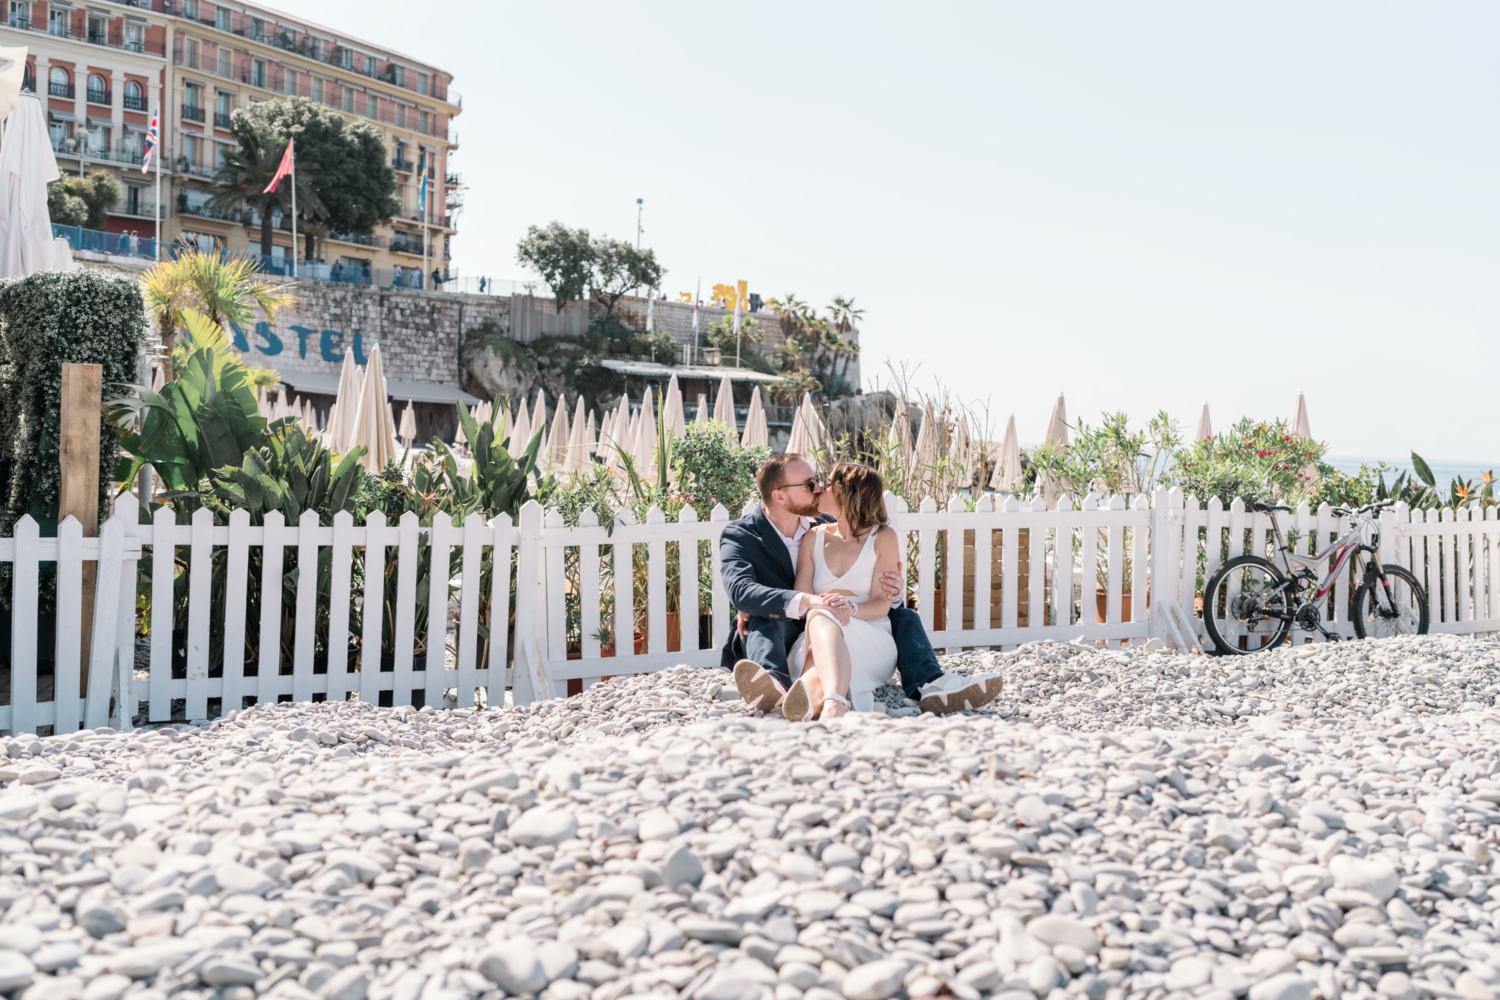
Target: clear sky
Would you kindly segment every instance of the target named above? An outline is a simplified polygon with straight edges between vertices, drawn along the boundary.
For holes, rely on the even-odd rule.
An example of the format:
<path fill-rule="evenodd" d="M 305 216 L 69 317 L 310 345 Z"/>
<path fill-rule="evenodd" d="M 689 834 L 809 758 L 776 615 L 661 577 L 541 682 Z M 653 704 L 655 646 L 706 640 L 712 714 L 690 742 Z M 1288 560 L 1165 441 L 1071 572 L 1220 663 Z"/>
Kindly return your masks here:
<path fill-rule="evenodd" d="M 1023 443 L 1040 439 L 1057 392 L 1066 392 L 1071 418 L 1121 409 L 1140 419 L 1165 407 L 1191 431 L 1206 400 L 1220 429 L 1242 415 L 1291 417 L 1299 390 L 1307 394 L 1312 431 L 1337 453 L 1500 463 L 1495 394 L 1500 148 L 1500 6 L 1477 3 L 948 3 L 522 3 L 427 6 L 376 0 L 275 0 L 280 6 L 448 68 L 464 101 L 453 165 L 469 187 L 454 252 L 461 274 L 523 279 L 513 248 L 527 226 L 554 220 L 633 240 L 638 196 L 645 199 L 645 240 L 668 269 L 667 293 L 741 279 L 767 298 L 790 292 L 819 306 L 843 294 L 865 309 L 862 359 L 868 387 L 889 361 L 917 367 L 921 387 L 940 379 L 957 397 L 987 403 L 998 430 L 1014 412 Z"/>

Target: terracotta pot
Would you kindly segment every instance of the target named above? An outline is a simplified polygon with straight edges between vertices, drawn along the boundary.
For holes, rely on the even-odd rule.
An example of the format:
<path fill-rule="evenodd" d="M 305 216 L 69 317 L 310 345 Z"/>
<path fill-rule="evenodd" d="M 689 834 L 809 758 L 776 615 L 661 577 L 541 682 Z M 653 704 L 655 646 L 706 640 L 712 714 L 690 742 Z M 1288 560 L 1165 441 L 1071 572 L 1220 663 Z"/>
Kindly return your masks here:
<path fill-rule="evenodd" d="M 581 678 L 566 680 L 567 696 L 580 695 L 583 691 Z M 615 657 L 615 650 L 613 642 L 605 644 L 601 644 L 600 657 Z M 582 652 L 571 652 L 565 657 L 569 660 L 577 660 L 582 658 Z M 601 682 L 612 679 L 613 674 L 600 677 Z"/>
<path fill-rule="evenodd" d="M 1106 621 L 1107 605 L 1107 592 L 1101 589 L 1096 591 L 1096 605 L 1098 616 L 1098 621 L 1102 623 Z M 1132 613 L 1132 594 L 1123 594 L 1121 598 L 1121 606 L 1120 613 L 1122 622 L 1130 622 Z"/>
<path fill-rule="evenodd" d="M 666 625 L 667 651 L 676 652 L 681 650 L 681 612 L 666 612 Z"/>

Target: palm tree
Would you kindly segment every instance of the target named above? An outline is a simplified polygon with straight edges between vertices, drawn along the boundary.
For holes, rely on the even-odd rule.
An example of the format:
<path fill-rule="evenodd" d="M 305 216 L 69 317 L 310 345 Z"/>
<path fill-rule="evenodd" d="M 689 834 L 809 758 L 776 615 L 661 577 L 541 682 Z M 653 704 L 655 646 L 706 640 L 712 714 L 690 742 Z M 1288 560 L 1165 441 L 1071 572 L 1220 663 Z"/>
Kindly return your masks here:
<path fill-rule="evenodd" d="M 840 336 L 845 336 L 852 330 L 863 317 L 864 310 L 855 307 L 855 297 L 846 298 L 835 296 L 827 310 L 830 323 Z"/>
<path fill-rule="evenodd" d="M 280 207 L 285 215 L 290 215 L 293 189 L 290 179 L 284 180 L 273 193 L 265 191 L 277 172 L 286 149 L 286 142 L 273 135 L 255 130 L 247 123 L 239 121 L 237 115 L 235 133 L 240 143 L 240 149 L 225 154 L 225 163 L 213 177 L 214 194 L 206 204 L 209 209 L 228 209 L 244 205 L 259 213 L 261 228 L 261 255 L 270 257 L 272 250 L 272 217 L 274 209 Z M 324 217 L 327 213 L 305 174 L 296 178 L 296 198 L 300 212 L 305 216 Z"/>
<path fill-rule="evenodd" d="M 279 311 L 296 303 L 296 296 L 286 291 L 286 286 L 262 279 L 258 261 L 246 258 L 228 258 L 189 249 L 175 258 L 161 261 L 151 267 L 142 278 L 143 292 L 148 307 L 156 321 L 159 335 L 168 355 L 165 364 L 167 378 L 173 377 L 171 357 L 177 330 L 185 324 L 184 311 L 190 309 L 200 312 L 221 329 L 228 323 L 247 325 L 254 321 L 253 310 L 259 310 L 269 322 L 274 322 Z"/>
<path fill-rule="evenodd" d="M 779 299 L 772 298 L 765 304 L 778 314 L 780 327 L 784 337 L 791 338 L 801 332 L 807 310 L 806 303 L 798 299 L 793 292 L 788 294 Z"/>

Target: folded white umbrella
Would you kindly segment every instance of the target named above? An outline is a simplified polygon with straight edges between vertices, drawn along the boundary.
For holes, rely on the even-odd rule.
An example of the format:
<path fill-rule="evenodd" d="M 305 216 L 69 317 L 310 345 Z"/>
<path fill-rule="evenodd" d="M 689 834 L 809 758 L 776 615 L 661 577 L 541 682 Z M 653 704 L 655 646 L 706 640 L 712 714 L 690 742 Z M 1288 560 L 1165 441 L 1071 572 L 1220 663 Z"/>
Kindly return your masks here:
<path fill-rule="evenodd" d="M 1069 443 L 1069 436 L 1064 395 L 1060 394 L 1049 421 L 1045 441 L 1050 444 L 1054 444 L 1061 448 L 1066 448 Z"/>
<path fill-rule="evenodd" d="M 616 464 L 620 445 L 618 426 L 620 413 L 620 407 L 606 409 L 603 422 L 600 428 L 595 454 L 598 459 L 605 464 L 607 469 L 613 469 Z M 628 401 L 622 396 L 622 404 L 628 408 Z"/>
<path fill-rule="evenodd" d="M 41 102 L 33 95 L 21 95 L 5 121 L 4 145 L 0 147 L 0 278 L 19 277 L 56 266 L 57 255 L 47 203 L 47 184 L 60 176 L 50 139 L 46 115 Z"/>
<path fill-rule="evenodd" d="M 409 443 L 413 442 L 417 433 L 414 411 L 414 402 L 408 401 L 401 418 L 399 436 Z"/>
<path fill-rule="evenodd" d="M 803 411 L 799 405 L 794 411 L 793 420 L 785 450 L 787 454 L 807 455 L 807 436 Z"/>
<path fill-rule="evenodd" d="M 706 394 L 700 393 L 697 399 L 697 408 L 694 420 L 695 423 L 704 424 L 708 423 L 712 419 L 711 409 L 708 403 L 708 398 Z"/>
<path fill-rule="evenodd" d="M 966 414 L 961 414 L 951 436 L 948 456 L 955 469 L 955 485 L 960 488 L 969 487 L 972 483 L 973 478 L 972 459 L 972 447 Z"/>
<path fill-rule="evenodd" d="M 737 439 L 739 432 L 734 411 L 732 382 L 727 374 L 722 378 L 714 411 L 714 419 L 724 424 L 729 438 L 731 442 Z"/>
<path fill-rule="evenodd" d="M 1214 439 L 1210 416 L 1209 406 L 1206 401 L 1203 406 L 1195 437 L 1195 442 L 1206 442 Z"/>
<path fill-rule="evenodd" d="M 1014 493 L 1019 490 L 1022 478 L 1019 446 L 1014 415 L 1010 415 L 993 474 L 990 481 L 990 487 L 997 492 Z"/>
<path fill-rule="evenodd" d="M 507 450 L 513 459 L 519 459 L 528 444 L 532 433 L 528 409 L 523 398 L 517 410 L 515 421 L 509 431 Z"/>
<path fill-rule="evenodd" d="M 937 475 L 936 467 L 941 456 L 939 442 L 940 431 L 932 402 L 928 401 L 924 406 L 915 447 L 915 454 L 914 458 L 922 493 L 929 496 L 933 494 Z"/>
<path fill-rule="evenodd" d="M 458 446 L 462 446 L 468 443 L 467 437 L 464 428 L 463 422 L 460 420 L 457 425 L 454 435 L 453 443 Z"/>
<path fill-rule="evenodd" d="M 380 349 L 377 344 L 371 351 L 355 414 L 353 432 L 349 445 L 351 449 L 363 444 L 368 450 L 359 463 L 372 474 L 378 474 L 390 460 L 399 455 L 388 399 L 387 385 L 382 370 Z"/>
<path fill-rule="evenodd" d="M 565 446 L 565 452 L 562 468 L 565 474 L 576 475 L 584 471 L 590 462 L 587 454 L 588 430 L 584 399 L 581 394 L 577 400 L 568 440 Z"/>
<path fill-rule="evenodd" d="M 530 434 L 534 436 L 537 431 L 542 431 L 543 435 L 541 448 L 544 449 L 547 441 L 547 415 L 544 390 L 539 389 L 531 414 L 529 426 Z M 538 450 L 538 465 L 541 466 L 549 460 L 542 450 Z"/>
<path fill-rule="evenodd" d="M 670 380 L 669 385 L 663 400 L 663 420 L 668 426 L 669 432 L 680 440 L 686 435 L 685 411 L 681 391 L 677 377 L 673 375 Z"/>
<path fill-rule="evenodd" d="M 1299 393 L 1294 424 L 1294 433 L 1298 438 L 1312 441 L 1312 437 L 1304 394 Z M 1310 463 L 1301 470 L 1303 476 L 1313 482 L 1319 481 L 1320 476 L 1315 463 Z"/>
<path fill-rule="evenodd" d="M 350 351 L 345 353 L 341 366 L 334 406 L 331 410 L 326 435 L 329 449 L 341 453 L 348 450 L 353 428 L 353 421 L 363 381 L 363 376 Z"/>
<path fill-rule="evenodd" d="M 653 412 L 654 406 L 653 392 L 649 387 L 644 395 L 639 417 L 634 430 L 634 456 L 638 473 L 646 482 L 654 481 L 657 469 L 656 456 L 658 440 L 657 422 Z"/>
<path fill-rule="evenodd" d="M 585 439 L 585 453 L 590 459 L 597 453 L 599 432 L 599 422 L 596 411 L 591 409 L 587 420 Z"/>
<path fill-rule="evenodd" d="M 746 447 L 753 446 L 768 447 L 768 429 L 764 407 L 762 403 L 759 385 L 753 388 L 742 437 L 741 444 Z"/>
<path fill-rule="evenodd" d="M 557 403 L 546 446 L 547 457 L 554 471 L 561 473 L 567 458 L 569 437 L 571 430 L 565 399 L 560 397 Z"/>

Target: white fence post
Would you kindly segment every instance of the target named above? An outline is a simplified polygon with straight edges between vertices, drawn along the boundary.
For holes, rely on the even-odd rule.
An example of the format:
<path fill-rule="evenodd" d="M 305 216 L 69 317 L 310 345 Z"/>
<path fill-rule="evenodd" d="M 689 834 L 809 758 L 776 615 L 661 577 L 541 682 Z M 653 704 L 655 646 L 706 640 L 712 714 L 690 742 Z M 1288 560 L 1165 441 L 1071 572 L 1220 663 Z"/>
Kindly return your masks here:
<path fill-rule="evenodd" d="M 530 663 L 524 662 L 528 657 L 526 642 L 531 642 L 533 655 L 541 639 L 541 633 L 537 626 L 541 583 L 540 576 L 540 540 L 543 514 L 541 506 L 534 500 L 530 500 L 521 508 L 518 556 L 515 643 L 515 665 L 512 688 L 513 702 L 518 705 L 529 704 L 536 699 L 531 680 L 532 673 Z"/>

